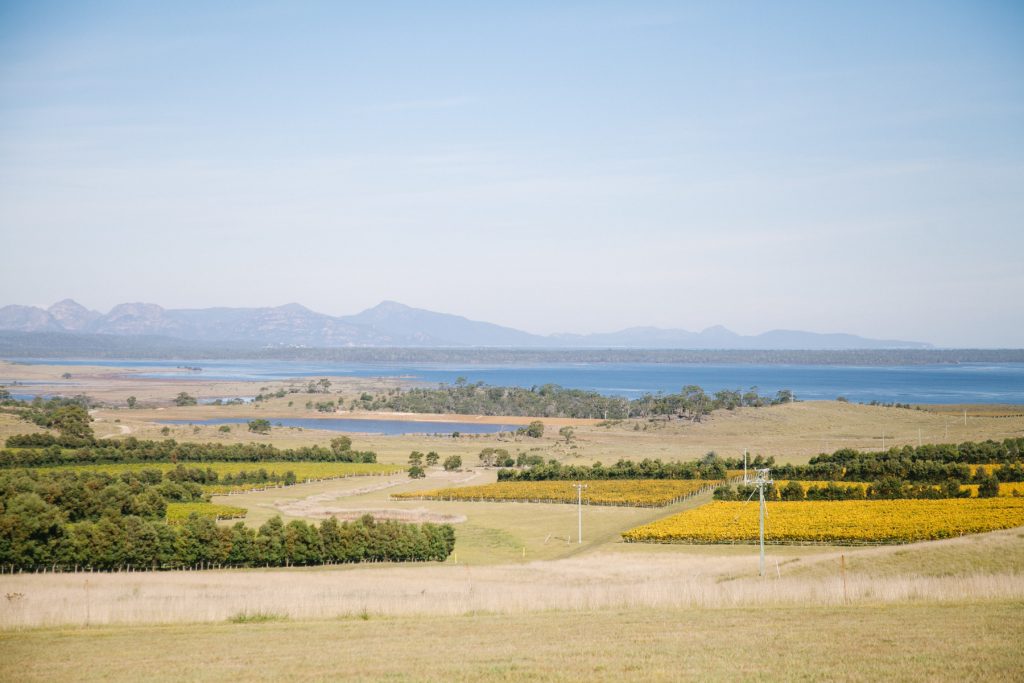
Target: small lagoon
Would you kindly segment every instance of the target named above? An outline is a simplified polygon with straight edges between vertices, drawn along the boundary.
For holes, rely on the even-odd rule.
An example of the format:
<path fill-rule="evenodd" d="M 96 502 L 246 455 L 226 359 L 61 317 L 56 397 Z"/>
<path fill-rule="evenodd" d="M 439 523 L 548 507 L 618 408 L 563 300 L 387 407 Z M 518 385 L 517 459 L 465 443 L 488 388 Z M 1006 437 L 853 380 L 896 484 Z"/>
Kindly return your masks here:
<path fill-rule="evenodd" d="M 516 425 L 488 424 L 469 422 L 359 419 L 348 418 L 267 418 L 273 427 L 299 427 L 305 429 L 317 429 L 353 433 L 388 435 L 427 434 L 438 434 L 449 435 L 455 432 L 470 434 L 489 434 L 512 431 L 519 427 Z M 199 420 L 157 420 L 159 424 L 178 425 L 198 425 L 247 424 L 252 418 L 219 418 Z"/>

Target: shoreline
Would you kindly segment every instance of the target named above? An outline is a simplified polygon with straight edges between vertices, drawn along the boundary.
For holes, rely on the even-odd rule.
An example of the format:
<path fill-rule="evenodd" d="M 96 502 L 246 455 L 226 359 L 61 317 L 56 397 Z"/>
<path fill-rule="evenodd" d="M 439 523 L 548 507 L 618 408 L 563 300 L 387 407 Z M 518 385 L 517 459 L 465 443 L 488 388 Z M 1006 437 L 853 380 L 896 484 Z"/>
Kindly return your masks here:
<path fill-rule="evenodd" d="M 205 377 L 184 367 L 165 369 L 177 375 L 171 378 L 142 377 L 149 372 L 147 368 L 79 365 L 33 365 L 0 359 L 0 383 L 13 393 L 71 396 L 84 393 L 98 402 L 118 407 L 130 396 L 135 396 L 142 408 L 132 414 L 143 416 L 149 411 L 178 411 L 171 401 L 178 393 L 185 392 L 201 400 L 252 396 L 303 387 L 314 378 L 305 376 L 284 379 L 244 380 Z M 406 389 L 429 384 L 409 377 L 356 377 L 345 375 L 326 375 L 333 385 L 331 394 L 308 394 L 303 392 L 287 395 L 290 401 L 351 399 L 363 392 L 375 393 L 392 389 Z M 376 412 L 355 410 L 328 414 L 302 415 L 310 419 L 328 419 L 332 418 L 398 420 L 430 422 L 447 421 L 474 421 L 482 424 L 501 423 L 525 424 L 538 417 Z M 968 416 L 989 417 L 1018 417 L 1024 414 L 1024 403 L 1001 402 L 969 403 L 953 400 L 948 403 L 906 403 L 921 410 L 952 415 L 966 411 Z M 264 416 L 278 418 L 295 417 L 298 410 L 283 410 L 277 400 L 261 404 L 262 409 L 271 409 Z M 562 421 L 566 424 L 594 424 L 602 420 L 570 420 L 552 417 L 551 422 Z M 199 410 L 215 407 L 207 404 L 189 408 L 183 418 L 194 417 Z M 802 403 L 832 403 L 832 398 L 799 400 Z M 230 407 L 250 414 L 255 408 L 251 404 Z M 228 415 L 238 416 L 233 409 Z"/>
<path fill-rule="evenodd" d="M 327 421 L 340 419 L 349 420 L 412 422 L 425 424 L 450 422 L 463 423 L 528 425 L 531 421 L 539 420 L 551 426 L 579 426 L 594 425 L 604 421 L 600 419 L 532 416 L 501 416 L 466 414 L 422 413 L 358 411 L 341 411 L 333 413 L 300 414 L 278 410 L 253 409 L 250 404 L 239 406 L 198 406 L 131 410 L 130 416 L 135 420 L 148 421 L 197 419 L 201 420 L 214 419 L 220 417 L 237 419 L 241 418 L 286 419 L 320 420 Z M 100 409 L 98 415 L 124 415 L 125 409 Z M 223 409 L 231 408 L 230 414 Z"/>

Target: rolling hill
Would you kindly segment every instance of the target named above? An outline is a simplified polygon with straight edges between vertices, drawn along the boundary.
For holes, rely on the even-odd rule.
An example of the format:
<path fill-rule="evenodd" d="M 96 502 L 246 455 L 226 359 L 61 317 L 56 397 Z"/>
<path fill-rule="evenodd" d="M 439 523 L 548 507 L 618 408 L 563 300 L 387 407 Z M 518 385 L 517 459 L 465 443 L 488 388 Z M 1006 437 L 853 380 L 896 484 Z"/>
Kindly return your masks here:
<path fill-rule="evenodd" d="M 470 318 L 411 307 L 389 300 L 354 315 L 335 316 L 319 313 L 295 303 L 275 307 L 247 308 L 168 309 L 152 303 L 122 303 L 105 313 L 89 310 L 69 298 L 46 308 L 10 304 L 0 309 L 0 330 L 33 333 L 64 333 L 169 339 L 208 344 L 232 344 L 242 347 L 390 347 L 583 348 L 818 350 L 861 349 L 930 349 L 930 344 L 910 341 L 872 339 L 844 333 L 826 334 L 792 330 L 774 330 L 757 335 L 743 336 L 718 325 L 698 332 L 650 327 L 635 327 L 611 333 L 538 335 Z"/>

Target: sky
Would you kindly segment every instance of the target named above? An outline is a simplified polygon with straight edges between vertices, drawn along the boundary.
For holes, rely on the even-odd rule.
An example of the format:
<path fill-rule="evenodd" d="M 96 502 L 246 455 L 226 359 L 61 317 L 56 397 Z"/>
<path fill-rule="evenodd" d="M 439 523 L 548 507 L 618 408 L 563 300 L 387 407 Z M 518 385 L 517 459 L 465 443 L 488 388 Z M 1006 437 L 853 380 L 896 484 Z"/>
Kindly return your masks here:
<path fill-rule="evenodd" d="M 940 346 L 1024 346 L 1024 2 L 724 2 L 517 3 L 0 2 L 0 303 L 47 305 L 68 296 L 97 311 L 131 300 L 176 307 L 303 305 L 336 316 L 357 312 L 386 299 L 541 333 L 610 331 L 640 325 L 700 330 L 719 323 L 745 335 L 781 328 L 932 342 Z"/>

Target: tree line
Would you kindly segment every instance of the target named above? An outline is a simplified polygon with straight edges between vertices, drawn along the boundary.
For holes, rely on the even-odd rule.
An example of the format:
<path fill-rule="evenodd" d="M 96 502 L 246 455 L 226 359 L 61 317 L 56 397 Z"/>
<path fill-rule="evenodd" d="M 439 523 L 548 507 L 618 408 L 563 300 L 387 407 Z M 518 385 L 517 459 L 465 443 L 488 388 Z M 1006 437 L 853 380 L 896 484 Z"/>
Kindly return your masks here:
<path fill-rule="evenodd" d="M 219 526 L 213 521 L 194 514 L 177 526 L 132 515 L 63 525 L 47 515 L 38 500 L 14 500 L 9 511 L 0 515 L 0 567 L 29 571 L 43 568 L 67 571 L 82 569 L 105 570 L 160 570 L 190 568 L 303 566 L 341 563 L 376 562 L 445 561 L 454 546 L 454 529 L 449 525 L 400 523 L 393 521 L 377 521 L 368 515 L 349 523 L 330 518 L 318 525 L 296 520 L 284 524 L 279 516 L 273 517 L 256 531 L 239 522 L 230 527 Z"/>
<path fill-rule="evenodd" d="M 873 482 L 888 478 L 912 482 L 938 484 L 951 480 L 963 483 L 980 483 L 989 473 L 972 472 L 968 464 L 993 465 L 992 474 L 1001 482 L 1024 481 L 1024 468 L 1020 463 L 1024 449 L 1024 438 L 1009 438 L 1002 441 L 965 442 L 960 444 L 946 444 L 897 447 L 881 453 L 845 449 L 812 457 L 806 465 L 776 464 L 772 470 L 773 476 L 782 479 L 829 481 L 852 481 Z"/>
<path fill-rule="evenodd" d="M 547 384 L 530 388 L 488 386 L 481 382 L 469 383 L 460 378 L 452 385 L 444 385 L 437 388 L 416 388 L 403 391 L 392 391 L 389 395 L 374 397 L 366 395 L 357 406 L 364 409 L 420 413 L 476 414 L 500 416 L 534 416 L 607 419 L 649 418 L 659 416 L 678 417 L 698 421 L 715 410 L 774 405 L 795 401 L 795 395 L 785 388 L 772 396 L 759 395 L 755 386 L 748 390 L 722 390 L 709 395 L 698 385 L 688 385 L 676 394 L 648 394 L 632 400 L 621 397 L 607 396 L 591 391 L 565 388 L 555 384 Z"/>
<path fill-rule="evenodd" d="M 958 444 L 926 444 L 919 446 L 894 447 L 881 453 L 873 452 L 867 453 L 853 449 L 841 449 L 829 454 L 821 454 L 810 459 L 809 464 L 830 463 L 845 465 L 865 456 L 872 456 L 879 460 L 894 459 L 926 460 L 952 463 L 997 464 L 1018 462 L 1024 454 L 1024 438 L 1008 438 L 1001 441 L 989 440 L 978 442 L 965 442 Z"/>
<path fill-rule="evenodd" d="M 780 487 L 769 483 L 765 488 L 765 500 L 801 501 L 879 500 L 965 498 L 971 497 L 971 490 L 962 488 L 960 481 L 951 479 L 937 485 L 904 481 L 894 477 L 887 477 L 869 484 L 844 484 L 833 481 L 819 484 L 813 483 L 806 487 L 800 481 L 790 480 Z M 757 493 L 756 487 L 748 484 L 738 484 L 737 486 L 725 485 L 716 488 L 713 495 L 714 499 L 728 501 L 752 499 Z M 978 483 L 978 498 L 996 497 L 999 493 L 999 480 L 993 475 L 983 473 L 974 480 Z"/>
<path fill-rule="evenodd" d="M 777 464 L 774 457 L 753 456 L 746 461 L 749 469 L 768 467 L 776 479 L 830 482 L 873 482 L 888 479 L 919 484 L 943 484 L 952 480 L 962 484 L 982 484 L 991 476 L 999 482 L 1024 482 L 1024 467 L 1020 462 L 1024 449 L 1024 438 L 1003 441 L 965 442 L 960 444 L 908 446 L 880 453 L 843 449 L 813 457 L 807 465 Z M 744 464 L 742 458 L 723 458 L 710 451 L 703 459 L 688 461 L 667 461 L 647 459 L 642 461 L 620 460 L 613 465 L 566 465 L 552 459 L 546 463 L 516 462 L 520 469 L 500 469 L 497 474 L 498 481 L 578 480 L 601 479 L 725 479 L 729 470 L 741 470 Z M 508 454 L 500 449 L 486 449 L 481 454 L 481 463 L 509 467 L 513 464 Z M 975 465 L 992 465 L 991 471 L 981 468 L 973 472 L 968 463 Z"/>
<path fill-rule="evenodd" d="M 297 483 L 297 477 L 293 471 L 287 469 L 284 473 L 270 472 L 262 468 L 250 471 L 244 470 L 233 473 L 229 472 L 221 475 L 209 467 L 205 468 L 189 467 L 179 464 L 176 468 L 167 472 L 165 476 L 168 480 L 178 482 L 191 482 L 201 485 L 261 484 L 265 483 L 282 484 L 287 486 Z"/>
<path fill-rule="evenodd" d="M 497 474 L 498 481 L 588 480 L 623 479 L 700 479 L 717 480 L 726 478 L 727 470 L 723 460 L 713 455 L 703 460 L 686 462 L 665 462 L 659 459 L 645 459 L 639 462 L 627 460 L 621 460 L 610 466 L 605 466 L 599 462 L 589 465 L 568 465 L 552 460 L 520 470 L 500 469 Z"/>
<path fill-rule="evenodd" d="M 809 481 L 828 481 L 873 482 L 888 478 L 917 483 L 938 484 L 951 480 L 963 483 L 979 483 L 990 474 L 983 466 L 972 473 L 972 467 L 964 463 L 948 463 L 931 461 L 885 460 L 874 461 L 870 457 L 854 461 L 848 469 L 834 464 L 800 465 L 779 465 L 772 469 L 772 474 L 775 478 Z M 991 475 L 1001 482 L 1015 482 L 1024 481 L 1024 468 L 1018 462 L 992 467 Z"/>
<path fill-rule="evenodd" d="M 94 440 L 89 444 L 76 447 L 68 447 L 63 437 L 44 433 L 10 436 L 6 441 L 7 448 L 0 450 L 0 468 L 93 464 L 177 462 L 339 462 L 376 463 L 375 452 L 352 450 L 349 437 L 338 437 L 332 440 L 330 447 L 313 446 L 282 450 L 269 444 L 230 444 L 178 442 L 173 439 L 159 440 L 140 440 L 136 438 Z"/>
<path fill-rule="evenodd" d="M 199 486 L 193 482 L 163 481 L 160 470 L 124 473 L 119 476 L 93 472 L 15 470 L 0 473 L 0 566 L 25 570 L 47 567 L 64 569 L 87 568 L 106 570 L 122 568 L 149 569 L 225 566 L 280 566 L 369 561 L 444 561 L 454 547 L 454 530 L 451 525 L 411 524 L 390 521 L 379 522 L 368 516 L 342 524 L 332 518 L 316 525 L 297 520 L 285 524 L 276 516 L 255 531 L 241 522 L 226 528 L 193 514 L 181 524 L 171 525 L 165 522 L 167 500 L 205 500 Z"/>

